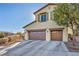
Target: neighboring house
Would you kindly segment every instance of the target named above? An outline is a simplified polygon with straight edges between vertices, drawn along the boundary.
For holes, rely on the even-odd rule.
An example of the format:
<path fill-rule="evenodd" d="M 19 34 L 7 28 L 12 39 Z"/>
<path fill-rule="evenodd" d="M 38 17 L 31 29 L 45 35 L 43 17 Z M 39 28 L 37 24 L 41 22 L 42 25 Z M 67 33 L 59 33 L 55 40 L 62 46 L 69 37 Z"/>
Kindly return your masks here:
<path fill-rule="evenodd" d="M 25 39 L 28 40 L 44 40 L 51 41 L 49 40 L 58 41 L 63 41 L 67 42 L 68 40 L 68 28 L 65 28 L 67 27 L 57 25 L 55 21 L 54 22 L 54 18 L 52 21 L 51 16 L 52 18 L 51 13 L 51 11 L 55 10 L 53 9 L 58 5 L 56 4 L 51 3 L 49 4 L 48 4 L 41 8 L 35 12 L 34 13 L 35 17 L 35 21 L 34 21 L 31 23 L 23 27 L 25 30 L 26 35 L 25 33 Z"/>

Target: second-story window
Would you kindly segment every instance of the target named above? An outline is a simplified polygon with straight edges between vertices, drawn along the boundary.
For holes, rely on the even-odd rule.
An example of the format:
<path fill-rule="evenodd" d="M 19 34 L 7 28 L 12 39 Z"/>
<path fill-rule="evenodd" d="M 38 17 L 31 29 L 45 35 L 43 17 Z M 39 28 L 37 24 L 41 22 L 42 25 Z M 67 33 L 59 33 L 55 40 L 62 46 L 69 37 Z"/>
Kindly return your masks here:
<path fill-rule="evenodd" d="M 48 16 L 46 12 L 45 13 L 41 13 L 39 16 L 40 23 L 41 22 L 45 22 L 47 20 Z"/>

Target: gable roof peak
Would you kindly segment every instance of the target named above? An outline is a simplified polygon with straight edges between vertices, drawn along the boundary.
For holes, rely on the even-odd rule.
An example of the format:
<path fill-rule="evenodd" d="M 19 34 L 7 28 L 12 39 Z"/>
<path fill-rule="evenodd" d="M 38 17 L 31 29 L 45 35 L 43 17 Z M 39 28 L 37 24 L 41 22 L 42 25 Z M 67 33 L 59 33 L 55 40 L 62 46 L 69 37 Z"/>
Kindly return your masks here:
<path fill-rule="evenodd" d="M 41 8 L 34 12 L 34 14 L 35 14 L 41 10 L 49 5 L 56 5 L 56 3 L 49 3 L 47 4 Z"/>

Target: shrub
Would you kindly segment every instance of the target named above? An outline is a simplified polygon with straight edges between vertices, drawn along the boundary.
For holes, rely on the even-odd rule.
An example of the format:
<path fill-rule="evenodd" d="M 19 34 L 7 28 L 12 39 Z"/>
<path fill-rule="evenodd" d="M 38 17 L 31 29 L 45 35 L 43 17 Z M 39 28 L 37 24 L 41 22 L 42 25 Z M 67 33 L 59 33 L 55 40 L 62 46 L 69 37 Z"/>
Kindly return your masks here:
<path fill-rule="evenodd" d="M 5 44 L 6 41 L 4 40 L 6 39 L 0 38 L 0 44 Z"/>
<path fill-rule="evenodd" d="M 0 32 L 0 38 L 3 38 L 4 37 L 4 33 Z"/>
<path fill-rule="evenodd" d="M 20 38 L 21 36 L 24 40 L 24 33 L 18 32 L 17 31 L 16 35 L 20 35 Z"/>

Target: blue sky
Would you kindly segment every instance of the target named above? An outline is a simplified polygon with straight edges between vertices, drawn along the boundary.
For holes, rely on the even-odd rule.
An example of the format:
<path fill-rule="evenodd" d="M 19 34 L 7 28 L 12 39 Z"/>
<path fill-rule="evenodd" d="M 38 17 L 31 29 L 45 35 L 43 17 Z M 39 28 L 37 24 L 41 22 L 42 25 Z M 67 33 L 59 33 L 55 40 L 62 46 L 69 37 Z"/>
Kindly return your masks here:
<path fill-rule="evenodd" d="M 37 10 L 46 4 L 42 3 L 27 3 L 23 4 L 25 3 L 20 4 L 19 2 L 19 4 L 17 3 L 18 4 L 12 3 L 14 4 L 8 3 L 10 4 L 5 3 L 4 4 L 0 4 L 0 31 L 14 32 L 20 32 L 24 30 L 22 27 L 31 22 L 34 20 L 35 20 L 34 17 L 33 13 L 35 13 L 33 12 Z"/>

